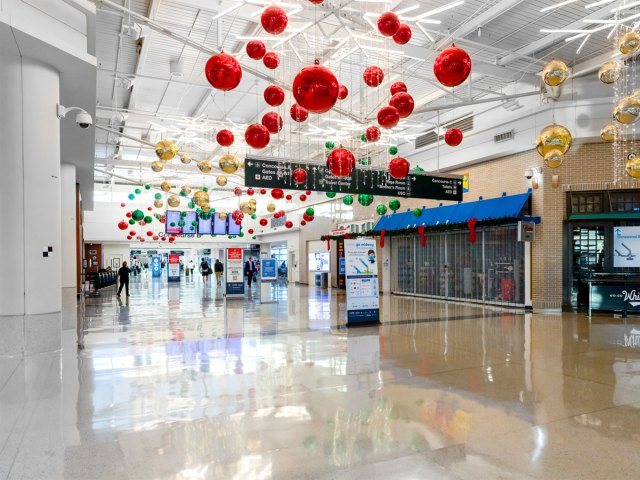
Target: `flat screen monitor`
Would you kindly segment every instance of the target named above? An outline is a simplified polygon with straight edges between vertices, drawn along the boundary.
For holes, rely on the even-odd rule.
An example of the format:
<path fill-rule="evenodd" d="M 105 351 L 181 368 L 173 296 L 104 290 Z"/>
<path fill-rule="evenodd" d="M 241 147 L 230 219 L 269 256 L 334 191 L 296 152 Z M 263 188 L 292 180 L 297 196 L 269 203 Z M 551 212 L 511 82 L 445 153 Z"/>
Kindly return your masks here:
<path fill-rule="evenodd" d="M 228 219 L 228 235 L 239 235 L 241 231 L 241 225 L 237 225 L 233 219 L 229 216 Z"/>
<path fill-rule="evenodd" d="M 330 260 L 330 253 L 308 253 L 308 270 L 315 272 L 329 272 L 330 270 L 329 264 Z"/>
<path fill-rule="evenodd" d="M 167 234 L 178 234 L 182 233 L 182 229 L 179 225 L 181 218 L 181 211 L 166 211 L 165 218 L 165 226 Z"/>
<path fill-rule="evenodd" d="M 199 216 L 198 219 L 198 234 L 203 235 L 211 235 L 212 233 L 212 220 L 213 216 L 207 216 L 207 218 L 206 219 Z"/>
<path fill-rule="evenodd" d="M 182 229 L 182 234 L 197 234 L 197 227 L 192 224 L 197 221 L 197 216 L 196 212 L 187 212 L 186 216 L 182 217 L 185 223 Z"/>
<path fill-rule="evenodd" d="M 226 235 L 227 229 L 227 218 L 220 219 L 218 212 L 213 215 L 213 235 Z"/>

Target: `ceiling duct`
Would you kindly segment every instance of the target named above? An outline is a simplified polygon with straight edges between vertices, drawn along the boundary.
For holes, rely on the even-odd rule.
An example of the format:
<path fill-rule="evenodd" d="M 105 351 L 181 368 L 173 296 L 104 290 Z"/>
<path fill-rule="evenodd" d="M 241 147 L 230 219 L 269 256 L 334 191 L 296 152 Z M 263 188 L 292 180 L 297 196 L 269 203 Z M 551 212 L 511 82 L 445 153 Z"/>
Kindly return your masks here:
<path fill-rule="evenodd" d="M 416 150 L 435 143 L 443 138 L 445 132 L 450 129 L 454 128 L 458 129 L 464 133 L 473 129 L 474 125 L 474 115 L 467 115 L 440 126 L 440 135 L 436 135 L 436 131 L 432 130 L 417 137 L 416 137 L 414 145 Z"/>
<path fill-rule="evenodd" d="M 513 140 L 515 136 L 515 130 L 511 130 L 509 131 L 500 133 L 494 136 L 494 142 L 496 143 L 500 143 L 505 142 L 511 140 Z"/>

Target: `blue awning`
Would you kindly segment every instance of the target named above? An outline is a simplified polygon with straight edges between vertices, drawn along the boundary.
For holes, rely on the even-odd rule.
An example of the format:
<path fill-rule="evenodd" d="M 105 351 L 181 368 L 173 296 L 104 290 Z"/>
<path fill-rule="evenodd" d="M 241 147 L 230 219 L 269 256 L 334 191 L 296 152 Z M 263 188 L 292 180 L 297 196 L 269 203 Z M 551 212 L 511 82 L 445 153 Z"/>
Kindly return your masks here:
<path fill-rule="evenodd" d="M 388 231 L 415 228 L 419 226 L 433 226 L 465 223 L 472 218 L 476 218 L 478 222 L 507 218 L 520 219 L 530 213 L 523 210 L 531 196 L 531 191 L 526 193 L 508 196 L 506 195 L 496 198 L 436 207 L 427 209 L 423 207 L 421 216 L 417 216 L 411 211 L 399 213 L 395 212 L 391 214 L 380 217 L 373 230 L 378 231 L 384 230 Z"/>

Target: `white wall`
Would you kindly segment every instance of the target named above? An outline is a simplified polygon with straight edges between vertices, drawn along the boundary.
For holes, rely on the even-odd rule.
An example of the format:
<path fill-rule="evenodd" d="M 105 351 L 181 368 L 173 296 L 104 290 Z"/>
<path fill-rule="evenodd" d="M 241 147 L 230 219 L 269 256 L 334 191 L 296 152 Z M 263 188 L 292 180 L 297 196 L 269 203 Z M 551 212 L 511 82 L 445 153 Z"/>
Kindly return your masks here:
<path fill-rule="evenodd" d="M 62 288 L 76 288 L 77 278 L 76 224 L 76 168 L 74 165 L 64 164 L 61 167 L 61 227 L 62 243 L 61 241 L 62 269 L 61 274 Z"/>
<path fill-rule="evenodd" d="M 113 265 L 112 260 L 114 258 L 119 258 L 121 266 L 123 261 L 130 262 L 130 247 L 128 244 L 106 243 L 102 245 L 102 268 L 106 268 Z"/>

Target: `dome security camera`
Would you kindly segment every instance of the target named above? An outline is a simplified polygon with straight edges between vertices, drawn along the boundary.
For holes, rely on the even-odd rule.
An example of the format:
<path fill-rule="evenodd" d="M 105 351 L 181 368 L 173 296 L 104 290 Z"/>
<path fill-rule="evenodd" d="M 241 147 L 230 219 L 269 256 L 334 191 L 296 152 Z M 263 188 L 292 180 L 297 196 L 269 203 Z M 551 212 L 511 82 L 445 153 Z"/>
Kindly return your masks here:
<path fill-rule="evenodd" d="M 524 174 L 525 176 L 525 178 L 530 179 L 533 177 L 534 173 L 532 169 L 527 169 Z"/>
<path fill-rule="evenodd" d="M 93 120 L 90 114 L 83 109 L 79 107 L 70 107 L 68 108 L 58 104 L 57 107 L 57 117 L 60 119 L 66 118 L 67 114 L 73 111 L 77 111 L 78 113 L 76 116 L 75 121 L 78 126 L 83 129 L 86 129 L 93 125 Z"/>

